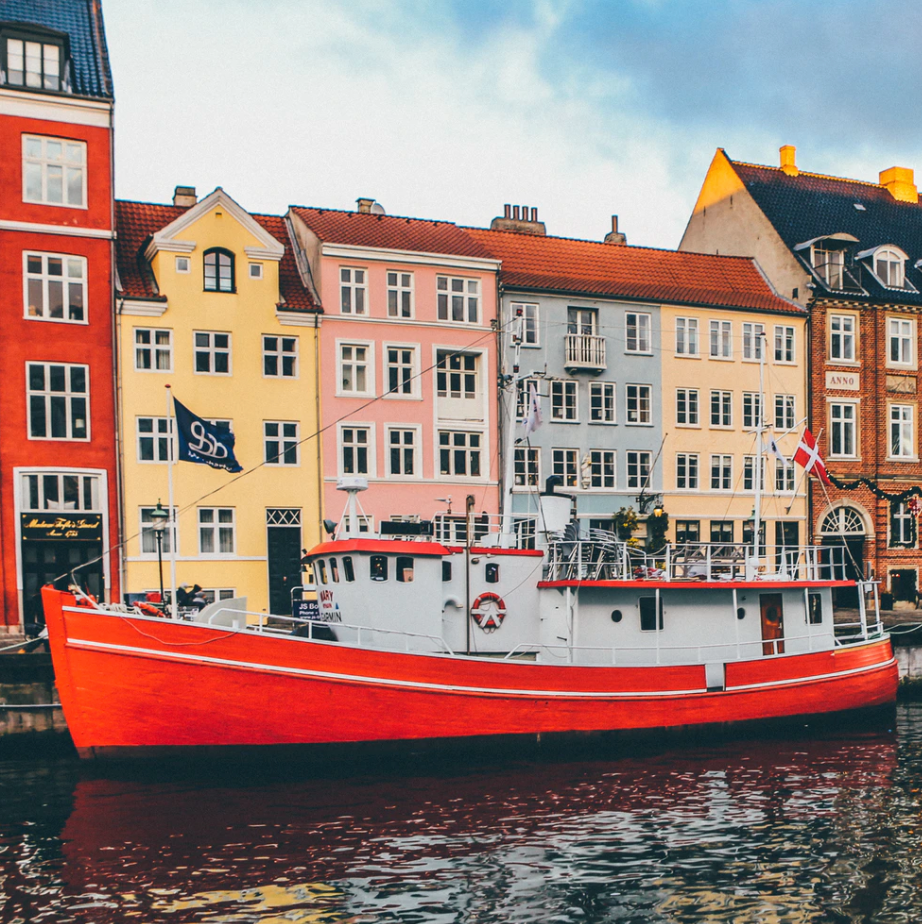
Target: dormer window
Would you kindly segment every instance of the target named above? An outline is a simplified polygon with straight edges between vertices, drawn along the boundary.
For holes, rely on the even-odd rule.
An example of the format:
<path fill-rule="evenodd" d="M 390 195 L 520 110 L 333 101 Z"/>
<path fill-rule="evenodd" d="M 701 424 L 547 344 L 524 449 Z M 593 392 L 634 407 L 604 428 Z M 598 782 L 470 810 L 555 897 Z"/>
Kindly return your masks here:
<path fill-rule="evenodd" d="M 216 292 L 234 292 L 234 255 L 229 251 L 219 248 L 214 248 L 204 252 L 204 290 Z"/>
<path fill-rule="evenodd" d="M 2 58 L 3 82 L 8 86 L 59 92 L 67 89 L 65 37 L 53 32 L 34 34 L 6 26 L 2 31 L 0 50 Z"/>
<path fill-rule="evenodd" d="M 818 245 L 813 247 L 812 254 L 812 264 L 817 273 L 830 289 L 843 289 L 844 275 L 844 251 L 840 249 L 834 249 Z"/>
<path fill-rule="evenodd" d="M 907 281 L 905 274 L 905 263 L 908 258 L 906 253 L 895 245 L 889 244 L 880 246 L 862 252 L 856 255 L 857 259 L 868 260 L 870 268 L 876 278 L 884 287 L 892 289 L 913 289 L 912 285 Z"/>
<path fill-rule="evenodd" d="M 845 258 L 849 245 L 859 242 L 857 238 L 846 232 L 834 232 L 795 245 L 794 249 L 810 267 L 815 275 L 829 290 L 861 290 L 860 279 L 857 275 L 851 258 Z"/>

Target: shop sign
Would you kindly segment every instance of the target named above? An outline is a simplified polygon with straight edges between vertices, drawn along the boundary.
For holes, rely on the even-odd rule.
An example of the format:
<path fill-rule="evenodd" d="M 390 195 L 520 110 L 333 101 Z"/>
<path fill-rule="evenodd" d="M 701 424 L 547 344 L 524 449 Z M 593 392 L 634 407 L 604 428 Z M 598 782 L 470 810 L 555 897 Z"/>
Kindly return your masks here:
<path fill-rule="evenodd" d="M 23 540 L 44 541 L 92 541 L 97 542 L 102 540 L 102 513 L 70 514 L 38 513 L 21 513 L 21 536 Z"/>
<path fill-rule="evenodd" d="M 832 389 L 856 391 L 860 390 L 860 378 L 858 373 L 844 372 L 834 372 L 826 371 L 826 389 Z"/>

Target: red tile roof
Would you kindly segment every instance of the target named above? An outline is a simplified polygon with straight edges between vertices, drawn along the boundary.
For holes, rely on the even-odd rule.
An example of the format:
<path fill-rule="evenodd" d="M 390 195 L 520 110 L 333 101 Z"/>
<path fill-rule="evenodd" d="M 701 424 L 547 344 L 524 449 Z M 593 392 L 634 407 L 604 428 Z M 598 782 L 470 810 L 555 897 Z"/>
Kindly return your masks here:
<path fill-rule="evenodd" d="M 481 244 L 452 222 L 297 206 L 290 208 L 324 242 L 358 246 L 490 259 L 491 255 Z"/>
<path fill-rule="evenodd" d="M 516 288 L 541 289 L 680 305 L 709 306 L 803 314 L 803 309 L 775 294 L 751 258 L 690 253 L 555 237 L 547 237 L 475 228 L 463 228 L 491 254 L 502 261 L 501 278 L 504 285 Z"/>
<path fill-rule="evenodd" d="M 116 200 L 117 266 L 121 295 L 128 298 L 163 301 L 166 297 L 159 293 L 151 268 L 143 252 L 150 237 L 184 213 L 188 208 L 166 205 Z M 251 216 L 286 248 L 279 269 L 281 305 L 286 310 L 319 311 L 300 278 L 284 217 L 254 214 Z"/>

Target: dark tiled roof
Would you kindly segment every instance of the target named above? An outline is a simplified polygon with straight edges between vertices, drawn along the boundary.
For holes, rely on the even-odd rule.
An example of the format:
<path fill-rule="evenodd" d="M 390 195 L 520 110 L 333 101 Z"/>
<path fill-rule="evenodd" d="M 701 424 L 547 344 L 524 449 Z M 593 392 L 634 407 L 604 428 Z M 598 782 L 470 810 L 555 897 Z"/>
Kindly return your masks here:
<path fill-rule="evenodd" d="M 68 35 L 72 65 L 72 91 L 77 95 L 107 99 L 113 99 L 114 93 L 100 0 L 0 0 L 0 22 L 39 25 Z"/>
<path fill-rule="evenodd" d="M 463 229 L 452 222 L 296 206 L 290 208 L 324 242 L 379 248 L 490 259 L 491 255 Z"/>
<path fill-rule="evenodd" d="M 481 229 L 467 228 L 467 232 L 481 243 L 494 256 L 502 260 L 501 279 L 505 286 L 533 289 L 542 289 L 671 304 L 765 310 L 801 314 L 802 309 L 774 293 L 751 258 L 699 254 Z"/>
<path fill-rule="evenodd" d="M 166 300 L 158 291 L 150 266 L 143 253 L 151 236 L 188 210 L 184 207 L 116 200 L 117 266 L 121 296 L 149 300 Z M 281 306 L 287 310 L 318 311 L 308 291 L 301 282 L 284 218 L 279 216 L 252 215 L 286 249 L 279 268 Z"/>
<path fill-rule="evenodd" d="M 822 236 L 843 232 L 854 236 L 860 242 L 849 247 L 853 254 L 888 243 L 901 248 L 910 258 L 906 265 L 906 278 L 922 293 L 922 273 L 913 264 L 922 257 L 922 205 L 896 200 L 887 189 L 879 184 L 802 172 L 797 176 L 788 176 L 779 168 L 730 161 L 737 174 L 758 205 L 789 248 Z M 861 273 L 861 283 L 871 300 L 922 304 L 921 293 L 884 288 L 864 269 Z M 818 289 L 817 294 L 831 294 Z M 855 208 L 856 203 L 865 207 Z"/>

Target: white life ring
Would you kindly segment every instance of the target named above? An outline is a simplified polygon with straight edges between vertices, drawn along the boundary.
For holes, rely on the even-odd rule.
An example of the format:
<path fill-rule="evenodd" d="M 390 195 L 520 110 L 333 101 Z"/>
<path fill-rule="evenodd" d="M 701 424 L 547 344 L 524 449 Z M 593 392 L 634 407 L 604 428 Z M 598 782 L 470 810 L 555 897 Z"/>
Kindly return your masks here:
<path fill-rule="evenodd" d="M 488 633 L 493 632 L 501 626 L 507 612 L 505 602 L 498 594 L 491 592 L 480 594 L 475 600 L 471 610 L 471 614 L 479 627 Z"/>

